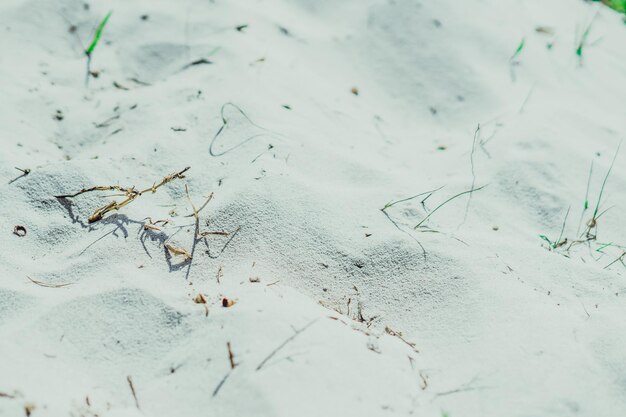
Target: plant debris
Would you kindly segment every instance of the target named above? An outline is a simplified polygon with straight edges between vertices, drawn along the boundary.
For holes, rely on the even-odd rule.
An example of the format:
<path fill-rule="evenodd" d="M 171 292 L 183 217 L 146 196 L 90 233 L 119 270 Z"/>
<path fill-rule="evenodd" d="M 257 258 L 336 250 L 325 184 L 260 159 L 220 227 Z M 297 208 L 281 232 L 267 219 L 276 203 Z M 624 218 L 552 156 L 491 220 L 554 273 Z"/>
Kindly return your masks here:
<path fill-rule="evenodd" d="M 402 333 L 398 331 L 396 331 L 387 326 L 385 328 L 385 332 L 392 336 L 399 338 L 402 341 L 409 346 L 417 353 L 420 351 L 416 348 L 416 344 L 408 341 L 404 339 Z"/>
<path fill-rule="evenodd" d="M 48 288 L 60 288 L 72 285 L 72 283 L 55 284 L 51 284 L 36 280 L 35 280 L 28 276 L 26 276 L 31 282 L 37 285 Z"/>
<path fill-rule="evenodd" d="M 231 344 L 230 342 L 227 342 L 227 346 L 229 358 L 231 369 L 235 369 L 235 368 L 237 365 L 234 360 L 234 355 L 232 351 Z"/>
<path fill-rule="evenodd" d="M 222 307 L 228 308 L 231 307 L 239 301 L 235 299 L 230 299 L 226 297 L 223 297 L 222 300 Z"/>
<path fill-rule="evenodd" d="M 177 256 L 181 256 L 185 258 L 185 260 L 190 260 L 192 259 L 192 255 L 186 250 L 185 249 L 174 246 L 166 242 L 165 246 L 172 255 Z"/>
<path fill-rule="evenodd" d="M 185 70 L 193 66 L 208 64 L 207 65 L 213 64 L 213 62 L 205 58 L 200 58 L 182 67 L 180 71 Z"/>
<path fill-rule="evenodd" d="M 180 179 L 185 178 L 184 173 L 191 168 L 187 166 L 185 169 L 170 175 L 164 177 L 158 184 L 154 184 L 150 187 L 140 191 L 136 190 L 135 187 L 105 186 L 97 186 L 89 188 L 84 188 L 73 194 L 54 196 L 58 199 L 62 199 L 73 198 L 81 194 L 94 191 L 113 191 L 113 190 L 122 192 L 127 198 L 118 204 L 115 200 L 102 207 L 97 209 L 88 219 L 89 223 L 93 223 L 102 219 L 105 215 L 111 211 L 116 211 L 135 200 L 137 198 L 148 192 L 155 193 L 158 188 L 176 179 Z"/>
<path fill-rule="evenodd" d="M 202 304 L 204 305 L 205 313 L 205 317 L 208 317 L 209 312 L 207 304 L 207 300 L 205 295 L 201 293 L 197 293 L 199 294 L 194 298 L 194 302 L 197 304 Z"/>
<path fill-rule="evenodd" d="M 24 237 L 27 233 L 27 231 L 25 227 L 21 225 L 17 225 L 14 227 L 13 234 L 14 234 L 20 237 Z"/>
<path fill-rule="evenodd" d="M 140 408 L 137 397 L 136 392 L 132 379 L 130 375 L 128 375 L 127 378 L 128 383 L 132 394 L 134 399 L 135 404 L 137 409 L 141 409 Z"/>
<path fill-rule="evenodd" d="M 24 405 L 24 411 L 26 416 L 29 417 L 30 417 L 32 413 L 35 409 L 36 408 L 34 404 L 30 403 L 28 403 Z"/>

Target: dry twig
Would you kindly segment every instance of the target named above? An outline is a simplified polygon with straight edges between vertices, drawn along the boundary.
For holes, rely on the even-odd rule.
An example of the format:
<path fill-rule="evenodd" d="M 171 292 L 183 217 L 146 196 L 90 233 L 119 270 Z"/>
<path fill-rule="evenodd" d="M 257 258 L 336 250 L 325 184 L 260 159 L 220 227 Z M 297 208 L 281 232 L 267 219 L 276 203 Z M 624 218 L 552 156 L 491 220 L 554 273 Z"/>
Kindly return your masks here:
<path fill-rule="evenodd" d="M 140 408 L 137 397 L 133 382 L 131 377 L 130 375 L 126 377 L 133 396 L 135 403 L 137 409 L 141 409 Z"/>
<path fill-rule="evenodd" d="M 237 365 L 234 360 L 234 355 L 231 348 L 231 343 L 229 342 L 227 342 L 228 353 L 229 355 L 229 360 L 231 368 L 231 369 L 235 369 L 235 368 Z"/>

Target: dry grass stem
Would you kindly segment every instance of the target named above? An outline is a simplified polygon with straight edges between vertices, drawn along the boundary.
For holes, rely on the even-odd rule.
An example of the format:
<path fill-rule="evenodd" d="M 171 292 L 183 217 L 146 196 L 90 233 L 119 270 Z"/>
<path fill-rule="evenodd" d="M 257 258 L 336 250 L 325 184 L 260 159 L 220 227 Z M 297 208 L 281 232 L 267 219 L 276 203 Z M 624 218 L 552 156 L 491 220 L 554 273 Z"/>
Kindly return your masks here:
<path fill-rule="evenodd" d="M 392 336 L 396 337 L 412 348 L 417 354 L 420 351 L 416 348 L 416 344 L 408 341 L 403 337 L 401 332 L 397 331 L 394 330 L 387 326 L 385 328 L 386 333 L 387 333 Z"/>
<path fill-rule="evenodd" d="M 229 360 L 231 368 L 232 369 L 234 369 L 237 365 L 234 360 L 234 355 L 231 348 L 231 343 L 229 342 L 227 342 L 227 346 L 228 350 Z"/>
<path fill-rule="evenodd" d="M 184 173 L 191 168 L 187 166 L 185 169 L 170 175 L 164 177 L 159 183 L 155 183 L 150 187 L 143 190 L 138 190 L 134 187 L 108 186 L 99 186 L 82 189 L 76 193 L 72 194 L 55 196 L 58 198 L 72 198 L 85 193 L 96 191 L 110 191 L 114 190 L 122 192 L 126 199 L 119 203 L 116 201 L 112 201 L 103 207 L 96 209 L 92 215 L 88 219 L 89 223 L 93 223 L 100 220 L 108 213 L 112 211 L 116 211 L 120 209 L 133 201 L 137 198 L 146 193 L 150 192 L 154 193 L 160 187 L 176 179 L 180 179 L 184 178 Z"/>

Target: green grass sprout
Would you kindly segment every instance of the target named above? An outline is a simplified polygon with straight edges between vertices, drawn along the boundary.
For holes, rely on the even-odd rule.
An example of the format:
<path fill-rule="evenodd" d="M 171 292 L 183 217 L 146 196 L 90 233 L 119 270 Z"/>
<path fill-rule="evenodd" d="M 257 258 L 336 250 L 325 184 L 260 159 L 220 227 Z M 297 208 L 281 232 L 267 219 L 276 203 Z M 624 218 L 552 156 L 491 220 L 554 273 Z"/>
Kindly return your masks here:
<path fill-rule="evenodd" d="M 522 38 L 517 48 L 509 60 L 511 62 L 521 53 L 524 48 L 525 44 L 525 38 L 526 37 Z"/>
<path fill-rule="evenodd" d="M 596 13 L 583 33 L 580 39 L 578 46 L 576 50 L 576 55 L 581 58 L 582 58 L 583 54 L 583 50 L 586 44 L 587 40 L 588 37 L 593 24 L 598 13 Z"/>
<path fill-rule="evenodd" d="M 96 29 L 93 40 L 89 46 L 85 51 L 87 58 L 87 66 L 86 81 L 86 85 L 88 85 L 90 74 L 91 58 L 93 53 L 101 38 L 104 29 L 112 13 L 110 10 L 100 23 Z"/>

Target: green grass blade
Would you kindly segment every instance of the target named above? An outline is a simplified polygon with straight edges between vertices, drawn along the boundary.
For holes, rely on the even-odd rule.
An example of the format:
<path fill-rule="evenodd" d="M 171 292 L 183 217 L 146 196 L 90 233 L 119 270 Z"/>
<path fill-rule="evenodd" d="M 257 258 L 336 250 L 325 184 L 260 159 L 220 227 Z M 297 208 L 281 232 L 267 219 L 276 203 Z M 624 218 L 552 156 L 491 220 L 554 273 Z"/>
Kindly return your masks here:
<path fill-rule="evenodd" d="M 97 28 L 93 39 L 90 45 L 85 52 L 89 57 L 97 45 L 101 37 L 103 30 L 107 23 L 113 11 L 109 11 Z"/>
<path fill-rule="evenodd" d="M 585 45 L 591 29 L 595 19 L 598 13 L 596 12 L 591 21 L 586 29 L 583 33 L 578 46 L 576 50 L 576 54 L 580 57 L 582 57 L 583 53 L 583 49 Z"/>
<path fill-rule="evenodd" d="M 540 238 L 545 241 L 551 246 L 549 247 L 553 247 L 553 242 L 545 235 L 539 235 Z"/>
<path fill-rule="evenodd" d="M 609 7 L 619 12 L 626 13 L 626 0 L 602 0 L 603 3 Z"/>
<path fill-rule="evenodd" d="M 597 202 L 595 207 L 593 215 L 593 219 L 597 219 L 597 216 L 602 196 L 607 182 L 614 165 L 619 152 L 621 145 L 621 141 L 618 146 L 610 166 L 605 177 L 601 187 Z"/>
<path fill-rule="evenodd" d="M 414 228 L 415 229 L 419 228 L 422 224 L 430 218 L 436 211 L 449 202 L 463 195 L 477 191 L 478 191 L 486 187 L 486 186 L 487 185 L 476 188 L 472 188 L 469 190 L 464 191 L 453 196 L 443 202 L 434 209 L 428 213 L 428 215 L 417 224 Z"/>
<path fill-rule="evenodd" d="M 385 205 L 381 210 L 384 210 L 396 204 L 403 202 L 409 201 L 418 197 L 429 194 L 433 194 L 434 192 L 438 191 L 444 187 L 442 186 L 438 188 L 433 190 L 432 190 L 420 193 L 416 195 L 406 198 L 395 201 L 391 201 L 386 204 Z"/>
<path fill-rule="evenodd" d="M 510 61 L 512 61 L 520 54 L 523 49 L 525 45 L 525 38 L 522 38 L 522 39 L 513 55 L 511 56 Z"/>

